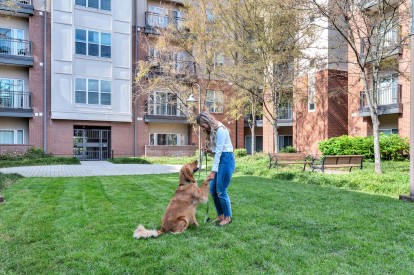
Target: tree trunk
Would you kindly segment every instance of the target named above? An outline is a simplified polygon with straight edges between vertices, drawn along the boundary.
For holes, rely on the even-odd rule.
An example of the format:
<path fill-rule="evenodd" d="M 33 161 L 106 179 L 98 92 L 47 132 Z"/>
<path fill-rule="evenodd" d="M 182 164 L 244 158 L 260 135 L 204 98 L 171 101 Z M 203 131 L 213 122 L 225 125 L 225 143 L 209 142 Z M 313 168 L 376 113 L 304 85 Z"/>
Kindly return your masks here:
<path fill-rule="evenodd" d="M 273 149 L 274 153 L 278 153 L 278 136 L 277 123 L 277 119 L 276 119 L 273 124 L 273 135 L 274 143 L 274 147 Z"/>
<path fill-rule="evenodd" d="M 256 153 L 255 146 L 255 127 L 256 119 L 253 119 L 253 121 L 250 131 L 251 129 L 251 155 L 254 155 L 255 151 Z"/>
<path fill-rule="evenodd" d="M 379 123 L 378 116 L 375 114 L 371 114 L 372 126 L 373 126 L 374 146 L 374 154 L 375 172 L 378 174 L 382 174 L 381 164 L 380 145 L 379 141 L 380 137 L 379 128 Z"/>

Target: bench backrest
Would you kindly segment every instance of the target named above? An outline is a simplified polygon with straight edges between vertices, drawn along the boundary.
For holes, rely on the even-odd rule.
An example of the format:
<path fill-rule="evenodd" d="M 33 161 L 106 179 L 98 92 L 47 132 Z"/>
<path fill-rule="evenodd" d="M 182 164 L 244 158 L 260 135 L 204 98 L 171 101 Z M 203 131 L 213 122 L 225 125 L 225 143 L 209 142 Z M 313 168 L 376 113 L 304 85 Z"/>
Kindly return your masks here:
<path fill-rule="evenodd" d="M 324 156 L 324 164 L 328 165 L 337 164 L 361 164 L 363 160 L 364 155 L 337 155 L 333 156 L 329 155 L 328 156 Z"/>
<path fill-rule="evenodd" d="M 303 153 L 269 153 L 269 157 L 272 159 L 280 161 L 303 161 L 306 159 L 306 155 Z"/>

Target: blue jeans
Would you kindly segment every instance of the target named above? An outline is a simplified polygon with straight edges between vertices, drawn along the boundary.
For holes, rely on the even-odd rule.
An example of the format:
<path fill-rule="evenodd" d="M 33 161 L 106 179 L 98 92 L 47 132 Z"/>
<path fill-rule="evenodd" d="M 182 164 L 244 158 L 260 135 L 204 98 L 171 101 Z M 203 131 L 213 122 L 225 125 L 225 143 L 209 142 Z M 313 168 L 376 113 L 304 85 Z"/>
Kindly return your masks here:
<path fill-rule="evenodd" d="M 223 152 L 220 159 L 219 167 L 214 179 L 210 181 L 210 193 L 213 199 L 217 212 L 218 216 L 223 215 L 226 217 L 232 217 L 232 213 L 230 199 L 227 192 L 227 189 L 235 169 L 235 161 L 234 156 L 232 152 Z"/>

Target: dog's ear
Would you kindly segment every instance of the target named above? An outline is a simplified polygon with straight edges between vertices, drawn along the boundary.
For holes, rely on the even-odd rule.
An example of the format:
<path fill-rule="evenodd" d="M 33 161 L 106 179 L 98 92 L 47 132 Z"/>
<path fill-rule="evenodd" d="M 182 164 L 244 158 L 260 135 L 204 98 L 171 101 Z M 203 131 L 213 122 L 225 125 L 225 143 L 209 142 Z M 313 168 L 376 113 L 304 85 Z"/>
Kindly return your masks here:
<path fill-rule="evenodd" d="M 192 163 L 190 164 L 194 167 L 197 167 L 198 165 L 198 160 L 196 160 Z"/>
<path fill-rule="evenodd" d="M 192 169 L 190 169 L 189 165 L 187 165 L 181 169 L 180 174 L 180 186 L 185 184 L 187 182 L 195 182 Z"/>

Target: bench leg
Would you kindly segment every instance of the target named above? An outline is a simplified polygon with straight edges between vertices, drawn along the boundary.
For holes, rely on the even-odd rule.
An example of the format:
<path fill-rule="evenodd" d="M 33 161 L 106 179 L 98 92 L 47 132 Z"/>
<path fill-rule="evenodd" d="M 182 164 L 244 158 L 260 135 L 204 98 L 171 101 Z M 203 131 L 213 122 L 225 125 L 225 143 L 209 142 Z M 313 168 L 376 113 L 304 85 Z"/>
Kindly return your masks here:
<path fill-rule="evenodd" d="M 350 167 L 349 172 L 351 172 L 353 167 Z"/>
<path fill-rule="evenodd" d="M 307 164 L 304 164 L 303 171 L 305 171 L 306 165 Z"/>

